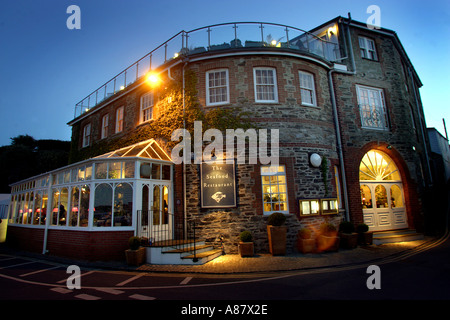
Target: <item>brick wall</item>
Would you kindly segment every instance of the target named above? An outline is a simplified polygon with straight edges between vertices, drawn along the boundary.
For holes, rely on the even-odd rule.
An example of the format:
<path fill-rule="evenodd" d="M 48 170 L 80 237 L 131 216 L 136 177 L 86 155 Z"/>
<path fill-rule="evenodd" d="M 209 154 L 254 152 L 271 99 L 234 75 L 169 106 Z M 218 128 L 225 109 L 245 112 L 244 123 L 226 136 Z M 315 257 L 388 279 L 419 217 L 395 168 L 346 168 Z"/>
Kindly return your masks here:
<path fill-rule="evenodd" d="M 57 256 L 90 261 L 96 261 L 125 260 L 125 250 L 128 249 L 128 238 L 134 235 L 133 231 L 98 231 L 92 232 L 86 231 L 64 230 L 48 229 L 47 247 L 48 255 Z M 44 236 L 44 229 L 20 227 L 9 225 L 7 242 L 14 247 L 19 249 L 36 253 L 42 253 Z"/>
<path fill-rule="evenodd" d="M 391 157 L 399 168 L 402 177 L 409 227 L 423 229 L 420 189 L 423 179 L 421 170 L 427 167 L 423 161 L 425 145 L 420 136 L 418 115 L 415 111 L 417 107 L 412 89 L 409 85 L 411 81 L 404 71 L 404 62 L 392 38 L 375 34 L 356 28 L 351 30 L 352 43 L 355 55 L 356 75 L 334 74 L 333 83 L 335 88 L 342 141 L 349 196 L 349 209 L 352 221 L 356 224 L 363 222 L 359 185 L 359 165 L 365 153 L 372 149 L 381 150 Z M 379 131 L 362 128 L 357 96 L 356 84 L 382 89 L 385 101 L 389 123 L 389 131 Z M 358 36 L 364 36 L 374 40 L 377 49 L 378 61 L 374 61 L 362 58 L 359 49 Z"/>
<path fill-rule="evenodd" d="M 251 56 L 231 57 L 207 60 L 191 64 L 190 68 L 197 73 L 199 98 L 201 105 L 206 106 L 205 75 L 208 70 L 228 68 L 230 88 L 230 101 L 229 108 L 239 108 L 250 113 L 251 120 L 259 128 L 279 130 L 280 144 L 280 162 L 286 169 L 289 214 L 286 224 L 288 228 L 288 252 L 296 251 L 297 230 L 307 225 L 317 229 L 324 221 L 329 220 L 337 226 L 341 218 L 336 216 L 299 217 L 298 198 L 322 198 L 326 196 L 320 169 L 312 167 L 309 163 L 309 155 L 314 152 L 328 158 L 330 167 L 328 172 L 329 192 L 328 196 L 336 196 L 336 189 L 334 184 L 333 165 L 337 164 L 336 141 L 326 70 L 322 66 L 290 57 L 262 56 Z M 263 216 L 263 200 L 260 170 L 260 164 L 238 164 L 236 169 L 237 207 L 224 209 L 201 209 L 200 204 L 200 177 L 198 164 L 187 166 L 187 216 L 197 221 L 199 236 L 212 243 L 219 244 L 219 236 L 223 235 L 226 252 L 237 252 L 240 231 L 248 230 L 252 232 L 257 252 L 268 252 L 267 225 L 267 216 Z M 272 67 L 276 69 L 278 94 L 278 103 L 255 103 L 253 76 L 253 67 Z M 314 75 L 317 100 L 317 107 L 302 106 L 298 70 L 308 71 Z"/>

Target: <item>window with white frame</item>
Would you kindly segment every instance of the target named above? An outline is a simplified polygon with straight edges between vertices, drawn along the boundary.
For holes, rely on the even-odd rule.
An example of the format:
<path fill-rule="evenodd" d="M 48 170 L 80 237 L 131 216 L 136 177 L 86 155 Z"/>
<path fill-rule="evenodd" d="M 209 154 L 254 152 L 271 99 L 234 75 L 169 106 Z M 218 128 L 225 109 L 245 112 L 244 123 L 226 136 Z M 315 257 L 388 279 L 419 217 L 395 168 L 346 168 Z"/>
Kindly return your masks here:
<path fill-rule="evenodd" d="M 263 211 L 264 215 L 269 215 L 272 213 L 277 212 L 288 213 L 288 205 L 287 192 L 286 175 L 285 166 L 282 165 L 278 166 L 272 166 L 261 166 L 262 191 L 263 193 Z"/>
<path fill-rule="evenodd" d="M 124 113 L 124 107 L 121 107 L 116 110 L 116 128 L 115 132 L 118 133 L 122 131 L 123 131 Z"/>
<path fill-rule="evenodd" d="M 388 124 L 387 115 L 384 98 L 383 90 L 376 88 L 367 87 L 356 85 L 357 95 L 360 112 L 361 120 L 361 124 L 363 128 L 371 129 L 388 130 Z"/>
<path fill-rule="evenodd" d="M 220 69 L 218 70 L 211 70 L 206 73 L 206 92 L 207 96 L 206 99 L 206 105 L 210 106 L 224 104 L 229 103 L 229 90 L 228 69 Z"/>
<path fill-rule="evenodd" d="M 141 123 L 153 119 L 153 115 L 154 97 L 152 92 L 151 92 L 144 94 L 141 98 Z"/>
<path fill-rule="evenodd" d="M 316 106 L 317 105 L 316 98 L 315 86 L 314 82 L 314 78 L 313 74 L 301 71 L 299 71 L 300 86 L 301 94 L 302 105 L 312 106 Z"/>
<path fill-rule="evenodd" d="M 89 146 L 90 145 L 91 129 L 91 125 L 90 123 L 86 125 L 85 124 L 83 131 L 83 142 L 82 146 L 85 147 Z"/>
<path fill-rule="evenodd" d="M 107 114 L 102 117 L 101 138 L 102 139 L 106 138 L 108 136 L 109 120 L 109 114 Z"/>
<path fill-rule="evenodd" d="M 374 40 L 364 37 L 359 37 L 359 44 L 362 58 L 364 58 L 372 60 L 378 60 L 376 50 L 375 44 Z"/>
<path fill-rule="evenodd" d="M 254 69 L 255 102 L 271 103 L 278 102 L 277 87 L 276 74 L 276 70 L 273 68 L 259 67 Z"/>

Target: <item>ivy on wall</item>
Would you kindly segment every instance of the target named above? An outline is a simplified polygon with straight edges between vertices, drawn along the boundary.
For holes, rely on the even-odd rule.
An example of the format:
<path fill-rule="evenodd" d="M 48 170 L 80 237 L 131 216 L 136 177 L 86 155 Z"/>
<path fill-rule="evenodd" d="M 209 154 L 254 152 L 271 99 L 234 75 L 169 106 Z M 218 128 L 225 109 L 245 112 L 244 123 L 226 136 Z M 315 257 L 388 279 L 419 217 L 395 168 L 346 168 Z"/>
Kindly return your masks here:
<path fill-rule="evenodd" d="M 159 142 L 161 146 L 170 154 L 170 150 L 180 141 L 171 141 L 171 135 L 176 129 L 185 128 L 193 135 L 194 121 L 202 121 L 202 127 L 203 131 L 212 128 L 218 129 L 223 132 L 227 129 L 236 129 L 241 128 L 245 130 L 251 128 L 255 127 L 249 120 L 249 113 L 242 111 L 242 106 L 225 107 L 203 110 L 198 100 L 197 83 L 197 75 L 191 70 L 185 70 L 184 109 L 183 106 L 183 96 L 182 75 L 177 76 L 174 81 L 168 81 L 167 85 L 163 88 L 156 90 L 154 96 L 159 98 L 156 107 L 156 116 L 154 113 L 154 120 L 137 127 L 129 133 L 117 138 L 107 139 L 96 141 L 89 147 L 78 149 L 80 136 L 80 123 L 75 124 L 72 131 L 72 141 L 69 162 L 73 163 L 87 159 L 143 141 L 153 138 Z"/>
<path fill-rule="evenodd" d="M 329 192 L 328 181 L 328 174 L 329 170 L 327 158 L 324 156 L 323 156 L 320 168 L 322 174 L 322 178 L 325 189 L 325 197 L 327 197 Z"/>

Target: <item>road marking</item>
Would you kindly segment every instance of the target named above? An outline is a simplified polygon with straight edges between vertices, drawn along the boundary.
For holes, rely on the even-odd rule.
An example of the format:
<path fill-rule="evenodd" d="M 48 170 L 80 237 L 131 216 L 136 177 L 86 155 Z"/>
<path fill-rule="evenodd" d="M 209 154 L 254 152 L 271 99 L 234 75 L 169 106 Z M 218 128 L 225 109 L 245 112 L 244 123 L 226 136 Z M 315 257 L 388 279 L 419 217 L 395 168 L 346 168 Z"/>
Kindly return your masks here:
<path fill-rule="evenodd" d="M 80 295 L 76 295 L 75 297 L 80 299 L 87 300 L 100 300 L 101 298 L 99 297 L 86 294 L 78 294 Z"/>
<path fill-rule="evenodd" d="M 193 277 L 186 277 L 181 283 L 180 281 L 180 285 L 185 285 L 191 281 Z"/>
<path fill-rule="evenodd" d="M 99 291 L 115 295 L 118 295 L 124 293 L 124 291 L 117 290 L 110 288 L 96 288 L 97 291 Z"/>
<path fill-rule="evenodd" d="M 146 296 L 138 294 L 134 294 L 134 295 L 129 296 L 130 298 L 140 300 L 155 300 L 156 298 L 154 297 Z"/>
<path fill-rule="evenodd" d="M 48 271 L 54 269 L 61 268 L 58 266 L 54 266 L 56 267 L 53 267 L 45 269 L 39 270 L 32 272 L 20 275 L 20 277 L 24 277 L 35 274 L 42 272 Z"/>
<path fill-rule="evenodd" d="M 13 265 L 2 267 L 0 269 L 12 268 L 13 267 L 25 265 L 35 263 L 34 261 L 29 261 L 31 262 L 27 262 Z"/>
<path fill-rule="evenodd" d="M 54 287 L 56 288 L 52 288 L 49 290 L 56 292 L 64 294 L 72 292 L 71 290 L 65 288 L 59 287 Z"/>
<path fill-rule="evenodd" d="M 145 275 L 144 273 L 141 273 L 124 281 L 118 284 L 115 285 L 117 286 L 124 286 L 124 285 L 129 283 Z"/>
<path fill-rule="evenodd" d="M 90 274 L 94 273 L 96 270 L 94 270 L 84 273 L 81 274 L 80 277 Z M 64 279 L 57 282 L 58 283 L 65 283 L 67 282 L 67 278 Z"/>
<path fill-rule="evenodd" d="M 0 259 L 0 261 L 6 261 L 16 259 L 15 257 L 8 257 L 10 258 L 6 258 Z"/>

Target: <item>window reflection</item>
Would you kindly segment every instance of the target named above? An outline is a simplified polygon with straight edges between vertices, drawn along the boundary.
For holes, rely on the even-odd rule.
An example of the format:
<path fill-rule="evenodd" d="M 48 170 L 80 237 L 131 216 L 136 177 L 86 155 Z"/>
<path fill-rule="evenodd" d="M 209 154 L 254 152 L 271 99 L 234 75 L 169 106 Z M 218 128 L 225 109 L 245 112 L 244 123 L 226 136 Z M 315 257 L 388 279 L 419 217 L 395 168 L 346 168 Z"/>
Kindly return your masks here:
<path fill-rule="evenodd" d="M 404 207 L 402 192 L 399 186 L 397 185 L 393 185 L 390 190 L 391 194 L 391 208 L 399 208 Z"/>
<path fill-rule="evenodd" d="M 361 197 L 361 201 L 363 209 L 370 208 L 372 208 L 372 197 L 370 188 L 366 185 L 362 185 L 360 188 Z"/>
<path fill-rule="evenodd" d="M 386 208 L 388 207 L 387 198 L 387 193 L 385 187 L 382 185 L 377 185 L 375 189 L 376 204 L 377 208 Z"/>
<path fill-rule="evenodd" d="M 102 183 L 97 186 L 95 190 L 94 209 L 94 226 L 99 227 L 112 227 L 111 215 L 112 217 L 112 187 L 108 184 Z"/>
<path fill-rule="evenodd" d="M 114 226 L 131 226 L 133 199 L 133 189 L 129 184 L 125 183 L 126 184 L 120 184 L 116 186 L 114 194 Z"/>

